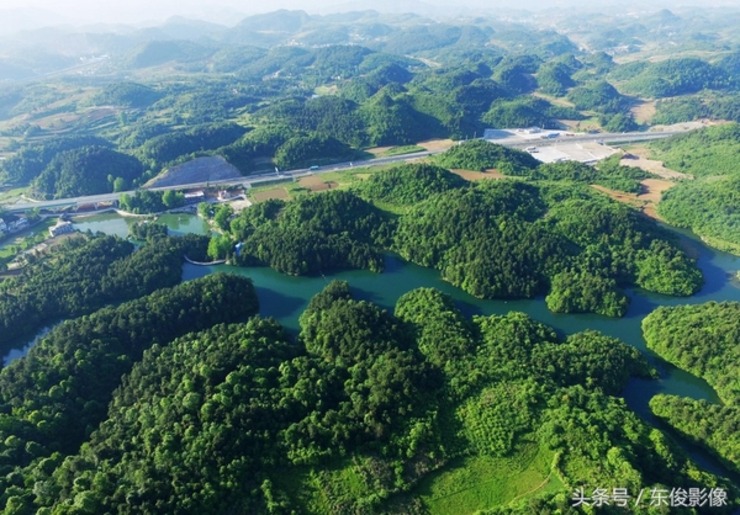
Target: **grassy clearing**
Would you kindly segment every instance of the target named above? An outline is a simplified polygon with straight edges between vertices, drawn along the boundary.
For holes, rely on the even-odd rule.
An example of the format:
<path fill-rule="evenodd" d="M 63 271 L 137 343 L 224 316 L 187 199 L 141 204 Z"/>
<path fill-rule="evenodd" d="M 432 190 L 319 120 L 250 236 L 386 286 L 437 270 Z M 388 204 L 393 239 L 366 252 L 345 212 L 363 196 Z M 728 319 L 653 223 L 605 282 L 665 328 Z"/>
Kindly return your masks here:
<path fill-rule="evenodd" d="M 413 206 L 406 206 L 379 201 L 373 199 L 372 204 L 375 205 L 379 209 L 388 213 L 395 215 L 402 215 L 406 214 L 411 210 Z"/>
<path fill-rule="evenodd" d="M 314 88 L 314 94 L 321 96 L 334 95 L 338 93 L 338 85 L 321 85 Z"/>
<path fill-rule="evenodd" d="M 338 189 L 346 189 L 357 185 L 366 180 L 374 174 L 384 172 L 398 165 L 390 164 L 380 166 L 358 167 L 346 170 L 339 170 L 301 177 L 296 180 L 288 178 L 278 179 L 262 183 L 250 189 L 248 193 L 249 199 L 255 202 L 263 202 L 268 199 L 277 198 L 289 200 L 297 196 Z M 380 208 L 397 214 L 408 209 L 390 205 L 379 205 Z"/>
<path fill-rule="evenodd" d="M 346 500 L 366 498 L 373 494 L 372 490 L 368 487 L 357 466 L 348 459 L 337 462 L 319 471 L 309 468 L 294 469 L 275 478 L 276 486 L 286 493 L 295 505 L 301 506 L 301 513 L 342 513 Z"/>
<path fill-rule="evenodd" d="M 503 459 L 487 456 L 473 456 L 459 459 L 441 471 L 422 482 L 417 491 L 430 514 L 464 514 L 503 505 L 547 492 L 562 490 L 564 486 L 557 475 L 552 470 L 554 455 L 551 451 L 541 448 L 535 443 L 530 443 L 520 447 L 516 453 Z"/>
<path fill-rule="evenodd" d="M 652 120 L 656 113 L 656 101 L 643 101 L 635 104 L 630 110 L 634 116 L 635 120 L 638 124 L 649 124 Z"/>
<path fill-rule="evenodd" d="M 499 179 L 511 179 L 511 176 L 505 176 L 496 170 L 495 169 L 491 169 L 484 172 L 469 170 L 454 169 L 450 171 L 468 181 L 473 182 L 482 180 Z"/>
<path fill-rule="evenodd" d="M 558 97 L 540 92 L 533 93 L 533 97 L 538 97 L 546 100 L 552 104 L 565 107 L 575 107 L 575 104 L 567 99 L 562 97 Z"/>
<path fill-rule="evenodd" d="M 361 182 L 368 179 L 373 174 L 385 171 L 398 165 L 384 165 L 380 166 L 358 167 L 346 170 L 324 173 L 320 174 L 321 180 L 329 182 L 335 182 L 340 187 L 347 187 Z"/>
<path fill-rule="evenodd" d="M 312 175 L 310 176 L 304 177 L 298 180 L 298 184 L 300 188 L 313 192 L 326 191 L 332 189 L 337 189 L 338 183 L 334 181 L 326 180 L 322 175 Z"/>
<path fill-rule="evenodd" d="M 379 155 L 386 156 L 392 156 L 408 154 L 414 153 L 421 152 L 425 151 L 425 148 L 415 145 L 407 145 L 403 146 L 390 147 Z"/>
<path fill-rule="evenodd" d="M 250 190 L 249 195 L 250 200 L 258 203 L 273 199 L 290 200 L 292 197 L 285 187 L 268 187 L 270 188 L 259 189 L 258 191 Z"/>
<path fill-rule="evenodd" d="M 22 195 L 27 192 L 28 188 L 24 187 L 19 188 L 4 190 L 0 191 L 0 202 L 10 202 L 14 201 L 19 200 Z"/>

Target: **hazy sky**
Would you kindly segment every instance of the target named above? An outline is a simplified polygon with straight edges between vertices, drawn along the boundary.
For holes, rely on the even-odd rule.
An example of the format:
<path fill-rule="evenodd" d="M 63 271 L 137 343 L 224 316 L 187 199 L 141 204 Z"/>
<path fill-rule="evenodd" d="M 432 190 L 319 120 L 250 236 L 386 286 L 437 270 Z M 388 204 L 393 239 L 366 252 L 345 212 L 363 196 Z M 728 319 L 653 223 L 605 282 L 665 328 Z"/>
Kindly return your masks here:
<path fill-rule="evenodd" d="M 599 4 L 614 3 L 618 0 L 451 0 L 321 0 L 268 0 L 264 1 L 246 0 L 0 0 L 0 17 L 7 15 L 9 10 L 41 9 L 48 12 L 36 15 L 36 21 L 42 24 L 57 23 L 85 24 L 99 22 L 141 23 L 158 22 L 174 15 L 178 15 L 234 24 L 239 21 L 239 14 L 251 14 L 276 10 L 282 8 L 306 10 L 310 13 L 323 13 L 334 10 L 349 11 L 355 6 L 359 9 L 366 9 L 375 6 L 380 10 L 392 10 L 401 9 L 411 11 L 419 4 L 438 7 L 445 6 L 460 10 L 463 6 L 474 9 L 489 10 L 501 8 L 524 7 L 528 8 L 547 7 L 568 4 L 593 8 Z M 644 7 L 656 7 L 669 6 L 677 3 L 694 4 L 707 4 L 740 5 L 740 0 L 688 0 L 673 2 L 666 0 L 643 0 L 635 3 Z"/>

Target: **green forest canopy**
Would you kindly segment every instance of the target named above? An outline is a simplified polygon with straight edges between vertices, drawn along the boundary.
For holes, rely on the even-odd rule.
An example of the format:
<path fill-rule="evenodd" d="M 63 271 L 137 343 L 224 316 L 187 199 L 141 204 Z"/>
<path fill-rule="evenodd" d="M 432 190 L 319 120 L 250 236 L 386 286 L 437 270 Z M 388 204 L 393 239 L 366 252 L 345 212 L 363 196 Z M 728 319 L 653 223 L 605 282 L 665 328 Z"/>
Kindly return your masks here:
<path fill-rule="evenodd" d="M 38 440 L 37 416 L 25 410 L 0 414 L 8 451 L 2 465 L 0 505 L 7 510 L 34 509 L 109 511 L 219 512 L 229 509 L 245 512 L 306 511 L 311 512 L 384 511 L 394 505 L 406 510 L 423 506 L 418 481 L 438 470 L 456 470 L 460 458 L 517 457 L 525 444 L 557 458 L 550 465 L 566 484 L 620 484 L 631 490 L 679 481 L 688 487 L 721 486 L 735 499 L 732 485 L 695 467 L 660 431 L 647 425 L 627 409 L 617 395 L 631 375 L 650 377 L 652 372 L 638 350 L 591 330 L 562 339 L 550 328 L 519 313 L 470 318 L 463 316 L 448 297 L 430 288 L 404 294 L 392 314 L 371 303 L 354 299 L 346 283 L 334 282 L 314 297 L 300 318 L 301 332 L 294 340 L 275 322 L 256 318 L 238 324 L 218 325 L 185 336 L 169 335 L 147 349 L 138 348 L 131 364 L 106 373 L 107 381 L 123 379 L 111 398 L 107 414 L 84 433 L 84 445 L 49 453 Z M 150 320 L 137 321 L 132 312 L 154 303 L 169 315 L 168 298 L 162 295 L 123 305 L 122 311 L 105 310 L 88 321 L 62 325 L 65 336 L 92 331 L 97 317 L 131 315 L 129 330 L 147 330 Z M 17 390 L 31 363 L 44 364 L 42 348 L 0 373 L 0 394 L 6 403 L 11 391 L 37 403 L 35 390 Z M 196 300 L 194 287 L 247 295 L 250 290 L 236 278 L 214 277 L 179 286 L 189 303 Z M 535 502 L 542 510 L 568 507 L 571 492 L 561 481 L 548 478 L 554 490 L 520 502 Z M 116 358 L 117 352 L 96 356 L 97 370 Z M 87 363 L 91 356 L 70 349 L 68 354 Z M 55 371 L 64 389 L 67 367 Z M 236 307 L 234 299 L 210 299 Z M 48 401 L 65 402 L 54 393 Z M 488 480 L 509 472 L 500 469 Z M 212 307 L 193 308 L 202 314 Z"/>
<path fill-rule="evenodd" d="M 643 334 L 649 348 L 671 363 L 704 379 L 712 386 L 723 401 L 722 405 L 671 395 L 659 395 L 650 400 L 650 407 L 654 414 L 663 419 L 678 432 L 713 453 L 732 470 L 740 473 L 740 435 L 737 430 L 740 419 L 740 332 L 740 302 L 709 302 L 705 304 L 658 308 L 645 318 L 642 324 Z"/>
<path fill-rule="evenodd" d="M 549 307 L 558 312 L 596 312 L 611 316 L 623 316 L 628 301 L 620 289 L 632 285 L 671 295 L 692 295 L 702 285 L 702 276 L 691 260 L 654 225 L 628 208 L 583 187 L 543 185 L 507 180 L 466 183 L 456 175 L 434 165 L 406 165 L 375 174 L 357 187 L 357 192 L 333 191 L 302 197 L 287 203 L 272 201 L 242 212 L 230 223 L 230 238 L 219 244 L 216 258 L 232 257 L 240 265 L 268 265 L 287 274 L 310 275 L 337 269 L 364 268 L 379 271 L 382 267 L 382 253 L 390 250 L 413 263 L 441 270 L 443 278 L 480 298 L 528 298 L 550 292 Z M 403 206 L 402 213 L 394 216 L 371 203 L 381 206 Z"/>
<path fill-rule="evenodd" d="M 652 143 L 653 156 L 664 161 L 668 167 L 694 175 L 697 179 L 684 181 L 667 191 L 658 207 L 658 211 L 667 221 L 680 227 L 689 228 L 718 248 L 740 254 L 740 168 L 737 163 L 737 156 L 740 151 L 740 124 L 734 123 L 706 128 L 660 142 Z"/>

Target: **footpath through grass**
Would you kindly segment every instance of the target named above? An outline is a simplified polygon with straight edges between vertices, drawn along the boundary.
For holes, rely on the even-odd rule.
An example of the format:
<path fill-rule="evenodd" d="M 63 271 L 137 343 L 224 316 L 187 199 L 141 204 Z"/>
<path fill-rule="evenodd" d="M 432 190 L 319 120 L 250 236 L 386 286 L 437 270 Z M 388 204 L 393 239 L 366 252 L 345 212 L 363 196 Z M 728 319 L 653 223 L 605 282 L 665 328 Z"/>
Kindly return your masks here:
<path fill-rule="evenodd" d="M 540 494 L 564 489 L 564 485 L 553 471 L 554 453 L 533 443 L 522 446 L 514 455 L 502 458 L 486 456 L 472 456 L 457 460 L 436 474 L 431 476 L 420 484 L 417 490 L 425 506 L 431 515 L 456 515 L 473 513 L 479 510 L 507 505 L 512 501 L 516 501 Z"/>

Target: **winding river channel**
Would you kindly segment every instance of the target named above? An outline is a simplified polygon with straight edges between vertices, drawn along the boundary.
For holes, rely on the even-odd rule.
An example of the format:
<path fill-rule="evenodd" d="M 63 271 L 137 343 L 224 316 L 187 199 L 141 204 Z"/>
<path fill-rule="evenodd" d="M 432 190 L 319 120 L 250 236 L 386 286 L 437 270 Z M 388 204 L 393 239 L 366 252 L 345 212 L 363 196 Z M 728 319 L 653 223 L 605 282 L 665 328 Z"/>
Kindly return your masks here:
<path fill-rule="evenodd" d="M 708 248 L 692 234 L 676 230 L 685 249 L 696 258 L 705 278 L 704 285 L 699 293 L 689 298 L 677 298 L 636 290 L 628 291 L 632 302 L 625 317 L 617 319 L 596 315 L 573 315 L 555 314 L 548 311 L 543 298 L 509 301 L 476 299 L 441 279 L 437 271 L 408 263 L 394 256 L 387 256 L 385 270 L 381 275 L 366 271 L 346 271 L 318 277 L 295 277 L 283 275 L 268 268 L 242 268 L 225 265 L 211 266 L 184 265 L 183 280 L 189 280 L 216 272 L 226 272 L 247 276 L 253 280 L 259 297 L 262 316 L 272 316 L 293 332 L 298 331 L 298 317 L 312 297 L 333 279 L 347 280 L 357 297 L 371 301 L 392 310 L 397 299 L 406 292 L 417 287 L 434 287 L 453 297 L 462 311 L 469 315 L 503 314 L 512 311 L 520 311 L 554 328 L 563 335 L 591 329 L 616 337 L 644 352 L 660 373 L 658 380 L 633 379 L 623 393 L 627 404 L 646 420 L 655 423 L 648 408 L 648 402 L 656 393 L 666 393 L 719 402 L 717 395 L 705 381 L 671 365 L 649 351 L 641 334 L 640 321 L 657 306 L 732 300 L 740 302 L 740 285 L 734 274 L 740 269 L 740 257 Z M 134 223 L 111 213 L 78 220 L 74 226 L 80 230 L 127 236 L 129 223 Z M 209 227 L 194 215 L 170 214 L 160 217 L 159 222 L 167 224 L 172 234 L 206 233 Z M 717 470 L 717 466 L 711 458 L 689 447 L 690 454 L 705 468 Z"/>

